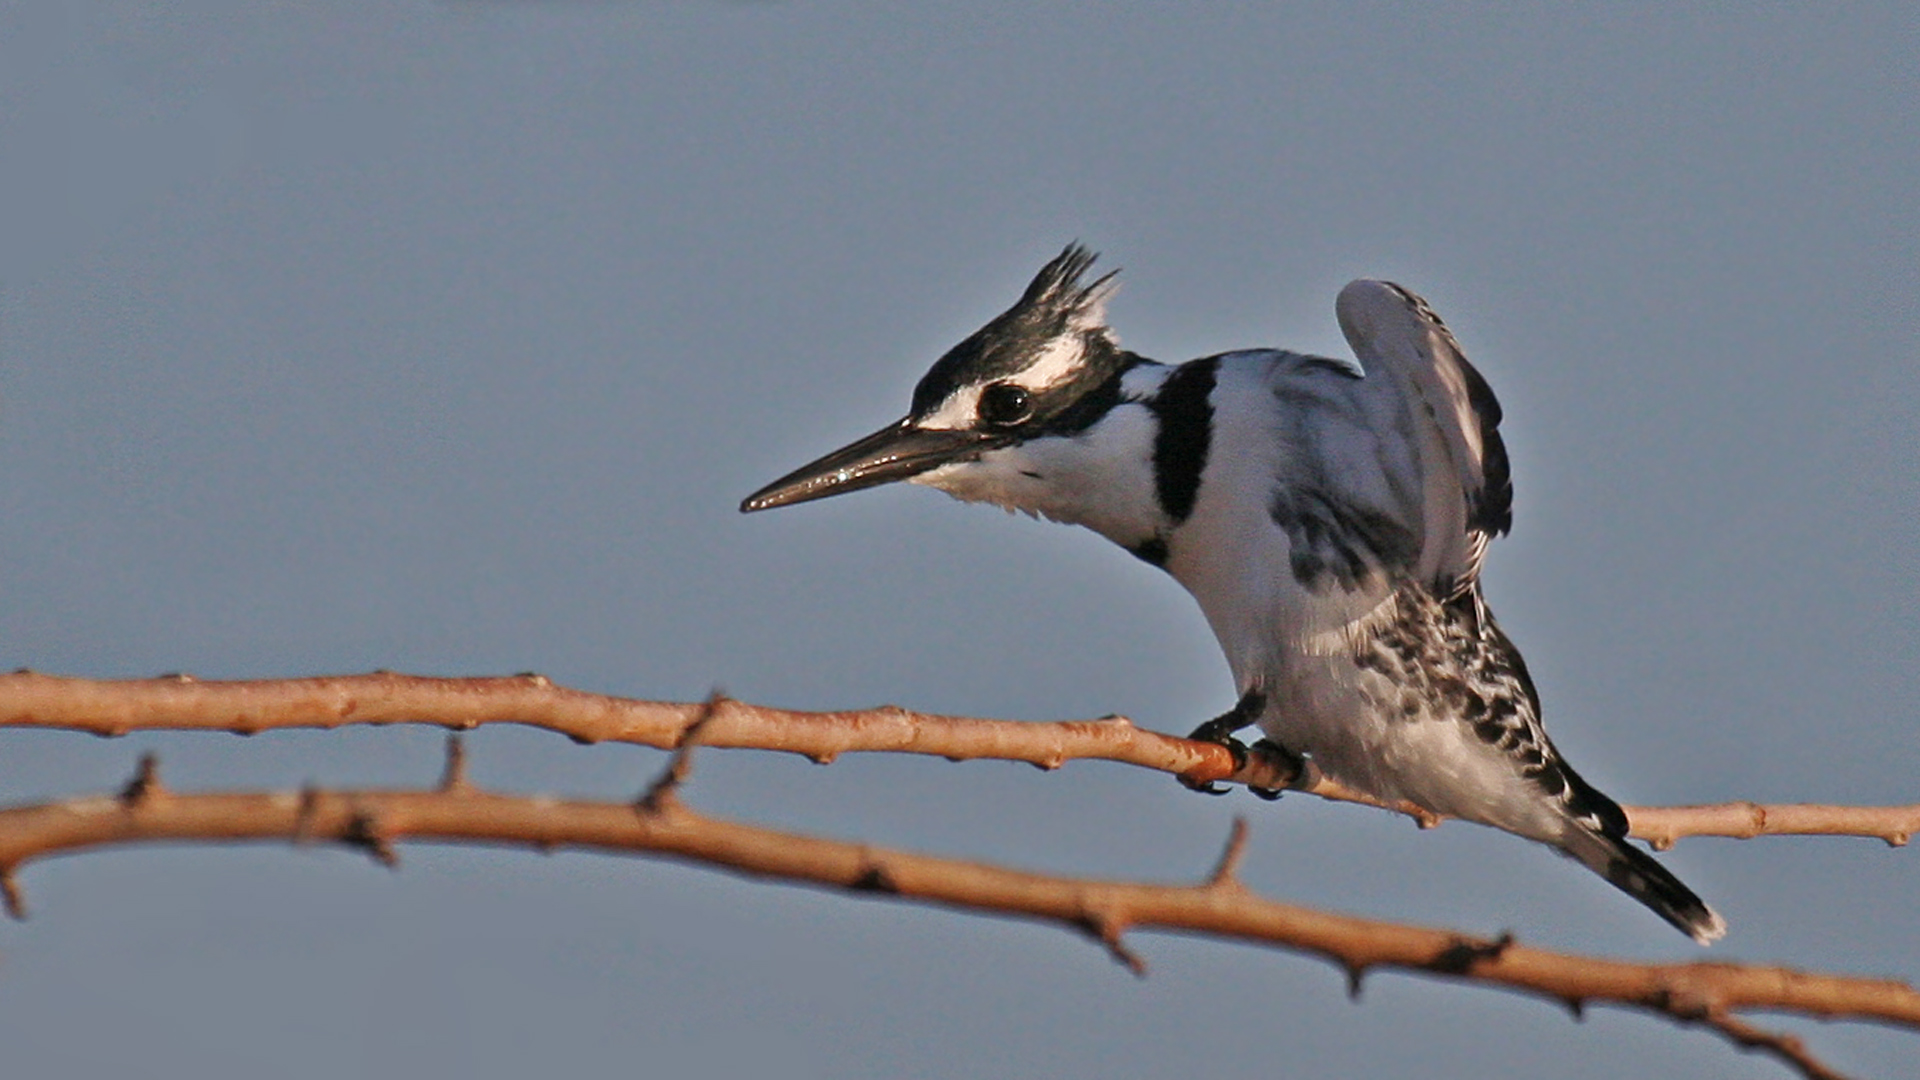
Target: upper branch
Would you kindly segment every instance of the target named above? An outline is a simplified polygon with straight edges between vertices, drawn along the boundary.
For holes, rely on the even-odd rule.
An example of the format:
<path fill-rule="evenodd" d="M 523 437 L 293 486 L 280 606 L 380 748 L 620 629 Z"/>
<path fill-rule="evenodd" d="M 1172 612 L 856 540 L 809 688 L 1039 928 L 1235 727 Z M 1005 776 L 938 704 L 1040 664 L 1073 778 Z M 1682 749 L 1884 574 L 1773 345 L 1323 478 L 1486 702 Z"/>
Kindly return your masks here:
<path fill-rule="evenodd" d="M 788 751 L 824 763 L 845 752 L 884 751 L 942 756 L 951 760 L 988 759 L 1024 761 L 1050 770 L 1071 759 L 1109 759 L 1198 781 L 1223 780 L 1264 788 L 1297 790 L 1335 800 L 1383 805 L 1317 774 L 1297 775 L 1257 753 L 1238 771 L 1223 747 L 1140 729 L 1122 716 L 1082 721 L 1026 722 L 928 715 L 890 706 L 864 710 L 802 713 L 719 698 L 693 703 L 655 702 L 593 694 L 556 685 L 544 677 L 434 678 L 379 672 L 365 675 L 248 681 L 202 681 L 186 676 L 117 681 L 86 680 L 23 672 L 0 675 L 0 727 L 42 727 L 116 736 L 139 730 L 207 730 L 249 734 L 284 728 L 333 728 L 353 724 L 423 723 L 458 730 L 509 722 L 554 731 L 586 744 L 611 740 L 673 750 L 696 722 L 703 746 Z M 1626 807 L 1634 833 L 1661 848 L 1684 836 L 1841 835 L 1876 837 L 1898 847 L 1920 828 L 1920 804 L 1875 807 L 1733 804 L 1712 806 Z M 1428 826 L 1440 819 L 1409 805 L 1390 805 Z"/>

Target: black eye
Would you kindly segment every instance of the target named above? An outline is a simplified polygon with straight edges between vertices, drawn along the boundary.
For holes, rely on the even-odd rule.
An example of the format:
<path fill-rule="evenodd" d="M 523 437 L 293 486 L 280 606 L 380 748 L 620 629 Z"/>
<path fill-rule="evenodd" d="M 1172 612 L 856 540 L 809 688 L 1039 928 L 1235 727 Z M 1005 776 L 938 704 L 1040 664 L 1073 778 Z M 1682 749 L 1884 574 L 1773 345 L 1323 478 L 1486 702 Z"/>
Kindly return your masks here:
<path fill-rule="evenodd" d="M 982 391 L 978 406 L 978 415 L 983 422 L 991 426 L 1006 427 L 1015 425 L 1027 419 L 1031 411 L 1030 393 L 1024 388 L 1008 383 L 997 383 L 988 386 Z"/>

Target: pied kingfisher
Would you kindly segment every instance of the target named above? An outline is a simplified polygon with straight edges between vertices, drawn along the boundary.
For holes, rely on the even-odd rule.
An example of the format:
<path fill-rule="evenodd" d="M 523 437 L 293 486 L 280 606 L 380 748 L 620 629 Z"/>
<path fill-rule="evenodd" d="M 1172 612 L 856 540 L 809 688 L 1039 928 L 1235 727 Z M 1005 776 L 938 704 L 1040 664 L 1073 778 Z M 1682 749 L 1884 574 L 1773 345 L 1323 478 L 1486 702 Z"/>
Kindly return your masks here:
<path fill-rule="evenodd" d="M 1625 813 L 1563 761 L 1541 726 L 1539 700 L 1521 656 L 1490 615 L 1478 579 L 1490 539 L 1510 530 L 1512 490 L 1496 398 L 1437 315 L 1418 295 L 1392 283 L 1359 279 L 1341 290 L 1335 312 L 1358 362 L 1256 348 L 1166 366 L 1121 349 L 1104 316 L 1116 275 L 1083 281 L 1096 256 L 1076 243 L 1043 267 L 1016 304 L 938 360 L 917 385 L 907 417 L 776 480 L 741 503 L 747 513 L 907 479 L 970 500 L 1090 528 L 1170 574 L 1196 598 L 1225 653 L 1239 693 L 1238 705 L 1193 733 L 1246 754 L 1231 733 L 1257 722 L 1269 752 L 1309 759 L 1329 777 L 1372 796 L 1495 827 L 1547 844 L 1595 871 L 1703 945 L 1723 936 L 1726 923 L 1670 872 L 1628 841 Z"/>

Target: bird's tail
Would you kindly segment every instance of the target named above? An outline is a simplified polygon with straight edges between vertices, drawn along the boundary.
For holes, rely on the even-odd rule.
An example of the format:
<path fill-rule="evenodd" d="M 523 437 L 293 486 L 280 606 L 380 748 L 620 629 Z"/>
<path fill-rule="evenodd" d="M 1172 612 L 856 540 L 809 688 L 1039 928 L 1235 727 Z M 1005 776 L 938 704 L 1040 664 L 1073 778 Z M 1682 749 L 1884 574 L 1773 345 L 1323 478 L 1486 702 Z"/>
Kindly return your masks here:
<path fill-rule="evenodd" d="M 1681 881 L 1647 853 L 1632 845 L 1625 837 L 1594 829 L 1583 822 L 1574 822 L 1560 843 L 1560 849 L 1703 945 L 1708 945 L 1725 935 L 1726 921 Z"/>

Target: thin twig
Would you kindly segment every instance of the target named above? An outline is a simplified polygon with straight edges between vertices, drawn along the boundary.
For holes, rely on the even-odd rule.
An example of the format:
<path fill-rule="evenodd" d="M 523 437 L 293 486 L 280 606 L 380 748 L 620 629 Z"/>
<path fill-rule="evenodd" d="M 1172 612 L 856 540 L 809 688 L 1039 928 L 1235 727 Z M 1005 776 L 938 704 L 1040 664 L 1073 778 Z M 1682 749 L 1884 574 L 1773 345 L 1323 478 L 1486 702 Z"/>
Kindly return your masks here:
<path fill-rule="evenodd" d="M 97 681 L 22 672 L 0 675 L 0 727 L 54 728 L 116 737 L 136 730 L 213 731 L 254 734 L 269 730 L 416 723 L 463 731 L 490 724 L 518 724 L 553 731 L 583 743 L 617 741 L 676 750 L 696 722 L 701 746 L 792 752 L 824 764 L 847 752 L 891 752 L 933 755 L 955 760 L 992 759 L 1022 761 L 1050 769 L 1074 759 L 1107 759 L 1198 781 L 1226 781 L 1257 788 L 1284 789 L 1389 809 L 1429 827 L 1442 819 L 1407 804 L 1386 805 L 1317 774 L 1293 777 L 1259 753 L 1237 771 L 1226 748 L 1140 729 L 1122 716 L 1082 721 L 1028 722 L 942 716 L 891 708 L 826 712 L 792 711 L 725 700 L 724 707 L 607 697 L 562 687 L 537 674 L 478 678 L 432 678 L 383 672 L 354 676 L 224 682 L 174 675 L 156 679 Z M 1838 835 L 1876 838 L 1900 847 L 1920 828 L 1920 805 L 1866 806 L 1737 803 L 1706 806 L 1626 807 L 1634 834 L 1661 848 L 1687 836 Z"/>
<path fill-rule="evenodd" d="M 709 696 L 698 716 L 685 727 L 678 739 L 667 765 L 637 801 L 637 807 L 650 814 L 669 813 L 677 807 L 677 792 L 690 774 L 693 752 L 703 732 L 712 722 L 729 699 L 717 687 Z"/>
<path fill-rule="evenodd" d="M 1845 1076 L 1814 1057 L 1805 1047 L 1804 1040 L 1789 1034 L 1766 1031 L 1719 1010 L 1713 1010 L 1703 1016 L 1699 1022 L 1718 1031 L 1739 1047 L 1773 1056 L 1798 1072 L 1808 1080 L 1848 1080 Z"/>
<path fill-rule="evenodd" d="M 455 792 L 470 786 L 467 774 L 465 745 L 461 734 L 454 732 L 448 734 L 445 746 L 445 757 L 442 774 L 437 790 L 444 792 Z"/>

